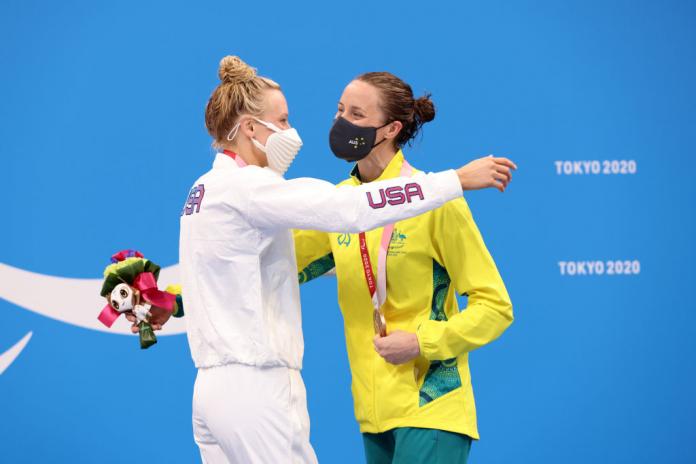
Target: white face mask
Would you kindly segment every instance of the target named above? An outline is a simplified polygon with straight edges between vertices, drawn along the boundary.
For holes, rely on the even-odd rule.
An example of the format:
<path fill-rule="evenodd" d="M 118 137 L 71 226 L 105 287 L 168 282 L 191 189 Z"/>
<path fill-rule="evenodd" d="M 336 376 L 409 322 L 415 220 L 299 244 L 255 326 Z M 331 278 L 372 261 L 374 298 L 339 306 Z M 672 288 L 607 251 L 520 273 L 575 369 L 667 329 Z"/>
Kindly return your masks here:
<path fill-rule="evenodd" d="M 292 128 L 283 130 L 271 123 L 254 118 L 258 122 L 274 132 L 267 139 L 265 146 L 255 139 L 251 139 L 255 146 L 266 154 L 268 162 L 270 168 L 282 175 L 284 175 L 298 153 L 302 145 L 302 141 L 296 129 Z"/>

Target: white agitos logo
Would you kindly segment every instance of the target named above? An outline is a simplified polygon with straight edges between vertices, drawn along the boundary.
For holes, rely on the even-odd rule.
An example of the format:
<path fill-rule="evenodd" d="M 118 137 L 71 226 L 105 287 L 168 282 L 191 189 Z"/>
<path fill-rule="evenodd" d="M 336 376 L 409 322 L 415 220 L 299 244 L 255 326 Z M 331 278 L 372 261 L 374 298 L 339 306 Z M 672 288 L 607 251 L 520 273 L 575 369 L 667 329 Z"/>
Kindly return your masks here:
<path fill-rule="evenodd" d="M 26 271 L 0 263 L 0 297 L 16 305 L 55 320 L 87 329 L 111 333 L 132 335 L 130 331 L 130 323 L 123 318 L 110 329 L 97 320 L 97 316 L 104 305 L 104 298 L 99 296 L 102 283 L 102 278 L 89 279 L 69 278 L 52 276 Z M 17 358 L 32 336 L 30 331 L 15 345 L 0 355 L 0 374 Z M 178 264 L 161 269 L 158 282 L 161 289 L 168 285 L 179 282 Z M 175 335 L 185 332 L 185 321 L 172 318 L 157 335 Z"/>
<path fill-rule="evenodd" d="M 32 335 L 32 332 L 28 332 L 24 337 L 4 353 L 0 354 L 0 374 L 2 374 L 17 357 L 25 347 Z"/>

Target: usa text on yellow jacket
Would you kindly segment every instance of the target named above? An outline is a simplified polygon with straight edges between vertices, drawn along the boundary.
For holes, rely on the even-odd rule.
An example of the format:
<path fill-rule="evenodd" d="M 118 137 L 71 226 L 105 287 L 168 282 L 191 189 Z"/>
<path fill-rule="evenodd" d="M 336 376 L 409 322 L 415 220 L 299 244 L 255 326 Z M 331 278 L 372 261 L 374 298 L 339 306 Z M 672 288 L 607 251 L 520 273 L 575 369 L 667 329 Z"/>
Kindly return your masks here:
<path fill-rule="evenodd" d="M 447 203 L 438 209 L 395 224 L 387 260 L 387 299 L 383 307 L 389 331 L 402 330 L 417 333 L 422 356 L 415 360 L 399 366 L 387 363 L 373 349 L 372 305 L 362 266 L 357 234 L 294 231 L 300 283 L 305 282 L 336 267 L 339 304 L 344 318 L 347 347 L 351 369 L 355 415 L 362 432 L 377 433 L 398 427 L 434 428 L 478 437 L 475 406 L 468 363 L 468 352 L 495 340 L 513 321 L 511 302 L 494 262 L 486 248 L 466 202 L 461 198 Z M 371 261 L 375 272 L 382 227 L 366 233 Z M 381 175 L 380 180 L 399 176 L 404 159 L 400 150 Z M 468 295 L 468 306 L 460 313 L 455 292 Z M 354 169 L 353 175 L 340 185 L 361 185 Z"/>

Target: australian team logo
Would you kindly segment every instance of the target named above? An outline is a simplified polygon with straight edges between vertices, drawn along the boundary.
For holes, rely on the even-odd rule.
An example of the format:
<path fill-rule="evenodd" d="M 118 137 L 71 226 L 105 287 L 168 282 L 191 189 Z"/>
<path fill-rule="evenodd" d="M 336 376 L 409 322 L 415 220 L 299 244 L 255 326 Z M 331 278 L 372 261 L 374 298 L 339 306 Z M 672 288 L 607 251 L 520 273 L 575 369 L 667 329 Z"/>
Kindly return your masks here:
<path fill-rule="evenodd" d="M 390 242 L 388 256 L 397 256 L 405 254 L 405 248 L 408 236 L 404 234 L 401 230 L 395 228 L 392 234 L 391 240 Z"/>

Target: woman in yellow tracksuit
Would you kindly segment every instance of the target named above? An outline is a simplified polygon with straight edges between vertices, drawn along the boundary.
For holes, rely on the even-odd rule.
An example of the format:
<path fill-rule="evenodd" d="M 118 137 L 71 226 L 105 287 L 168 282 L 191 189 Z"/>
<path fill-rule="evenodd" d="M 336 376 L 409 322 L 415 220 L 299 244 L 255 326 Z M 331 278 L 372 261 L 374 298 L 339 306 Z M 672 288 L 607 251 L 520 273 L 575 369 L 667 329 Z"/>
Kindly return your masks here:
<path fill-rule="evenodd" d="M 413 463 L 466 462 L 472 439 L 479 439 L 467 353 L 499 337 L 513 320 L 512 305 L 496 266 L 484 243 L 465 200 L 459 198 L 423 215 L 394 224 L 391 237 L 383 236 L 384 228 L 367 231 L 362 238 L 359 234 L 295 231 L 295 243 L 300 283 L 304 283 L 335 267 L 351 372 L 355 414 L 363 434 L 367 463 Z M 330 137 L 332 150 L 337 157 L 357 162 L 349 178 L 339 185 L 357 186 L 365 182 L 419 174 L 406 161 L 400 148 L 414 137 L 422 124 L 434 119 L 434 107 L 428 95 L 414 100 L 410 86 L 390 73 L 368 73 L 358 77 L 346 87 L 339 103 L 338 112 Z M 381 309 L 388 330 L 385 337 L 375 336 L 373 321 L 374 302 L 368 279 L 383 279 L 386 272 L 386 293 Z M 408 201 L 408 195 L 388 191 L 379 198 L 369 198 L 373 207 L 378 208 L 388 202 Z M 510 179 L 510 171 L 500 164 L 494 164 L 501 191 Z M 467 308 L 460 312 L 455 293 L 468 296 Z M 381 270 L 379 252 L 381 246 L 385 248 L 386 266 Z"/>

